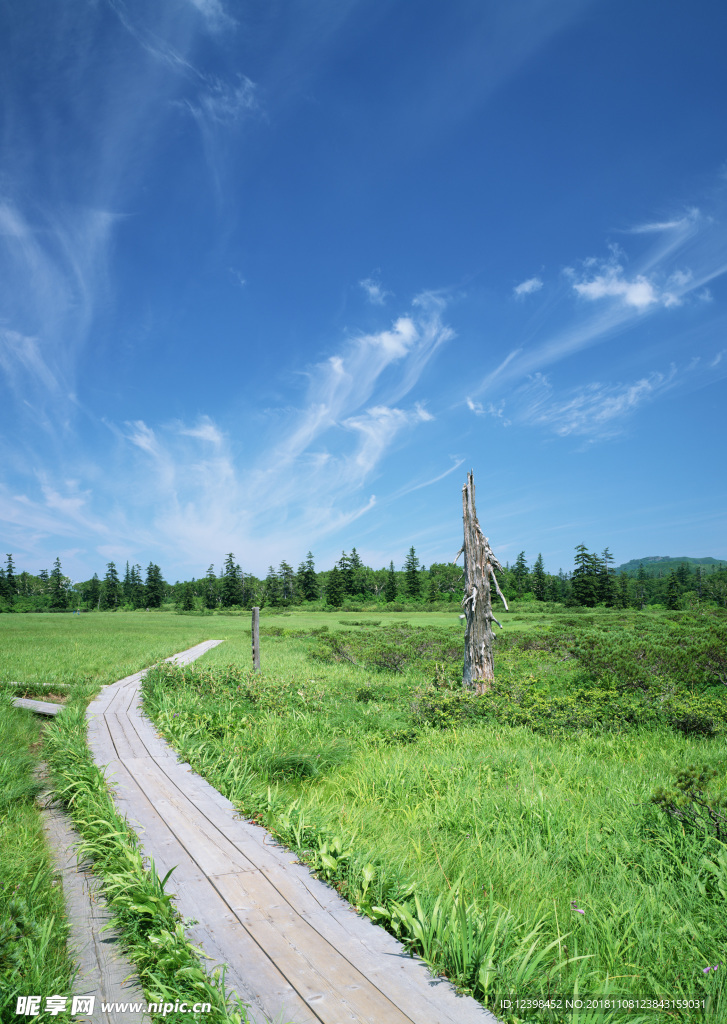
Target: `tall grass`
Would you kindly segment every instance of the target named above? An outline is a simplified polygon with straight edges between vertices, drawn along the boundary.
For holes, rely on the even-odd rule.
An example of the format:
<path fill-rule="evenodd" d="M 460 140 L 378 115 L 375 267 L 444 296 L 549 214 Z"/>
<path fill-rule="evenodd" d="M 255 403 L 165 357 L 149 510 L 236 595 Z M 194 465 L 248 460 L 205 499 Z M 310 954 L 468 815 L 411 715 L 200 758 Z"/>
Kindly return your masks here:
<path fill-rule="evenodd" d="M 46 846 L 39 811 L 33 800 L 42 786 L 34 774 L 37 759 L 31 751 L 39 746 L 41 725 L 28 714 L 11 706 L 9 697 L 0 694 L 0 1019 L 3 1023 L 16 1020 L 15 1011 L 17 994 L 69 994 L 74 971 L 66 952 L 67 926 L 62 891 L 54 872 Z"/>
<path fill-rule="evenodd" d="M 313 638 L 264 637 L 262 677 L 224 666 L 234 643 L 209 653 L 199 670 L 154 672 L 145 681 L 145 706 L 182 755 L 248 815 L 266 824 L 365 913 L 386 926 L 448 976 L 500 1015 L 499 1002 L 514 995 L 544 997 L 587 993 L 708 1000 L 713 1020 L 727 1017 L 724 976 L 727 963 L 727 855 L 715 837 L 687 829 L 650 802 L 656 786 L 669 786 L 677 769 L 694 762 L 711 764 L 727 782 L 722 745 L 708 738 L 681 735 L 665 727 L 611 731 L 605 728 L 548 735 L 487 721 L 435 730 L 416 718 L 414 693 L 426 679 L 413 666 L 398 674 L 309 660 Z M 552 680 L 574 667 L 535 650 L 499 657 L 500 671 L 516 676 L 546 667 Z M 541 1011 L 508 1015 L 510 1020 L 561 1020 L 562 1015 Z M 698 1011 L 677 1007 L 669 1019 L 700 1020 Z M 634 1022 L 635 1014 L 616 1014 L 607 1019 Z M 250 654 L 240 645 L 240 659 L 245 665 Z"/>

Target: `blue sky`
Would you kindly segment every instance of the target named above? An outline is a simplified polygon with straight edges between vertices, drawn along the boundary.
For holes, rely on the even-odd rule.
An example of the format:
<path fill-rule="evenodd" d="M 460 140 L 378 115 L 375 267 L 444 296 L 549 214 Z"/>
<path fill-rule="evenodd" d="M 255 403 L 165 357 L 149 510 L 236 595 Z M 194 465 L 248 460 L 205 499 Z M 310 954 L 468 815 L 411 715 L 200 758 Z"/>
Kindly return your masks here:
<path fill-rule="evenodd" d="M 29 0 L 1 6 L 0 204 L 0 535 L 19 566 L 37 572 L 59 556 L 72 579 L 86 578 L 110 561 L 159 562 L 168 580 L 198 576 L 232 550 L 246 571 L 260 574 L 283 558 L 296 565 L 311 548 L 321 569 L 355 545 L 368 565 L 401 564 L 412 543 L 424 564 L 452 559 L 461 542 L 461 486 L 474 468 L 480 521 L 502 561 L 543 553 L 548 570 L 570 569 L 575 544 L 612 549 L 618 562 L 653 554 L 727 557 L 725 446 L 727 395 L 727 149 L 725 134 L 727 7 L 705 0 L 696 16 L 679 0 L 449 0 L 301 0 L 295 3 L 218 0 L 85 0 L 65 5 Z"/>

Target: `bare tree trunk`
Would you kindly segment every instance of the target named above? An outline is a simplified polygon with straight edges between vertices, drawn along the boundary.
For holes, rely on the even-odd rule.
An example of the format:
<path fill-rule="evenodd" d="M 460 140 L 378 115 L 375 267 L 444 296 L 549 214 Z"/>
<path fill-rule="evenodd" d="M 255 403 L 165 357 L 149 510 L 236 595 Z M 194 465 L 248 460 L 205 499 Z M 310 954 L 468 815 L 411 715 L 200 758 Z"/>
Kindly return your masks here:
<path fill-rule="evenodd" d="M 464 538 L 462 547 L 455 558 L 455 563 L 460 554 L 464 553 L 464 597 L 462 603 L 466 617 L 465 650 L 463 674 L 463 686 L 480 695 L 489 690 L 494 680 L 494 666 L 492 646 L 493 636 L 491 625 L 494 620 L 502 628 L 492 612 L 491 599 L 491 580 L 507 611 L 507 603 L 500 590 L 494 571 L 502 569 L 478 523 L 475 505 L 475 488 L 472 470 L 463 489 L 463 510 Z"/>

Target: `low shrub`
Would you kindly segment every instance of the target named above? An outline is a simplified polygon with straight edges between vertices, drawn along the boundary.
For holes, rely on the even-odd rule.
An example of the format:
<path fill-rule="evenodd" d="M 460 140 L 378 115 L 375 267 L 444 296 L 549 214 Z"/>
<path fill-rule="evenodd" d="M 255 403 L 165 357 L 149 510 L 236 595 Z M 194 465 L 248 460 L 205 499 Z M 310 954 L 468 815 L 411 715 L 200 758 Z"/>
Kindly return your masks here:
<path fill-rule="evenodd" d="M 709 787 L 719 776 L 717 769 L 708 765 L 698 765 L 692 764 L 677 774 L 674 787 L 668 789 L 658 788 L 651 797 L 652 802 L 670 816 L 688 825 L 695 831 L 715 836 L 719 840 L 727 840 L 727 790 L 715 793 L 709 792 Z"/>

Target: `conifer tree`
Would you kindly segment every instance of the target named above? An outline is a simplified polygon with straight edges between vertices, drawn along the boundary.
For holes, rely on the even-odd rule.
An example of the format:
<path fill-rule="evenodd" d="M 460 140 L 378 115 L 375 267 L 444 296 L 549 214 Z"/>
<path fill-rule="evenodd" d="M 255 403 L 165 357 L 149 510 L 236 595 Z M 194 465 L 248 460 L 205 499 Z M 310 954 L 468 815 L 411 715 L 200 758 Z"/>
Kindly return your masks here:
<path fill-rule="evenodd" d="M 628 608 L 629 604 L 628 589 L 629 579 L 625 571 L 621 571 L 619 575 L 619 590 L 620 604 L 621 608 Z"/>
<path fill-rule="evenodd" d="M 50 608 L 56 610 L 61 610 L 66 608 L 68 603 L 67 593 L 65 589 L 60 559 L 58 556 L 54 563 L 53 569 L 50 575 L 51 593 L 51 599 Z"/>
<path fill-rule="evenodd" d="M 529 572 L 525 556 L 525 552 L 521 551 L 518 555 L 514 566 L 511 573 L 518 597 L 520 597 L 528 590 Z"/>
<path fill-rule="evenodd" d="M 350 584 L 351 588 L 351 593 L 356 596 L 362 596 L 365 590 L 364 583 L 364 566 L 362 560 L 355 547 L 354 547 L 349 558 L 351 578 Z"/>
<path fill-rule="evenodd" d="M 353 596 L 353 571 L 350 557 L 343 551 L 341 557 L 337 563 L 340 576 L 344 596 Z"/>
<path fill-rule="evenodd" d="M 575 563 L 576 567 L 572 575 L 572 594 L 576 603 L 588 607 L 593 607 L 597 602 L 597 557 L 594 563 L 594 557 L 582 543 L 576 547 Z"/>
<path fill-rule="evenodd" d="M 386 580 L 384 588 L 384 597 L 386 602 L 392 602 L 396 600 L 398 590 L 397 581 L 393 560 L 391 560 L 389 568 L 387 572 Z"/>
<path fill-rule="evenodd" d="M 48 592 L 49 582 L 49 575 L 47 570 L 43 569 L 39 571 L 38 577 L 41 582 L 41 593 L 45 594 Z"/>
<path fill-rule="evenodd" d="M 15 574 L 15 567 L 12 554 L 6 554 L 5 587 L 8 602 L 12 606 L 15 597 L 17 593 L 17 584 Z"/>
<path fill-rule="evenodd" d="M 204 604 L 207 609 L 212 610 L 217 607 L 218 601 L 218 590 L 216 577 L 213 564 L 211 564 L 207 571 L 204 583 Z"/>
<path fill-rule="evenodd" d="M 267 575 L 265 581 L 265 603 L 275 606 L 279 606 L 282 602 L 282 581 L 278 572 L 273 566 L 269 566 Z"/>
<path fill-rule="evenodd" d="M 673 569 L 670 573 L 667 584 L 666 607 L 670 610 L 677 610 L 679 601 L 679 584 L 678 577 Z"/>
<path fill-rule="evenodd" d="M 295 574 L 293 568 L 285 561 L 281 561 L 278 572 L 280 582 L 281 598 L 284 603 L 288 603 L 294 600 L 295 594 Z"/>
<path fill-rule="evenodd" d="M 298 569 L 298 577 L 300 590 L 305 601 L 316 601 L 319 595 L 319 586 L 317 576 L 315 570 L 314 559 L 311 551 L 309 551 L 304 562 L 301 563 Z"/>
<path fill-rule="evenodd" d="M 129 575 L 130 580 L 129 585 L 132 607 L 137 610 L 146 606 L 145 589 L 141 576 L 141 567 L 138 563 L 131 567 Z"/>
<path fill-rule="evenodd" d="M 114 562 L 108 562 L 107 569 L 103 584 L 101 598 L 101 607 L 110 610 L 115 610 L 119 607 L 121 594 L 120 593 L 120 583 L 116 567 Z"/>
<path fill-rule="evenodd" d="M 326 599 L 328 603 L 334 607 L 339 607 L 343 604 L 344 594 L 342 575 L 337 564 L 335 564 L 329 574 L 326 589 Z"/>
<path fill-rule="evenodd" d="M 642 612 L 646 606 L 647 588 L 647 575 L 643 563 L 639 563 L 639 566 L 637 574 L 637 599 L 639 603 L 639 608 Z"/>
<path fill-rule="evenodd" d="M 546 576 L 544 566 L 542 553 L 539 553 L 532 571 L 532 592 L 538 601 L 544 601 L 546 597 Z"/>
<path fill-rule="evenodd" d="M 233 553 L 228 553 L 225 560 L 223 573 L 221 583 L 221 600 L 222 606 L 226 608 L 241 604 L 241 571 L 235 562 Z"/>
<path fill-rule="evenodd" d="M 414 545 L 409 550 L 404 566 L 405 582 L 405 587 L 407 595 L 413 598 L 419 598 L 421 590 L 420 561 L 416 554 Z"/>
<path fill-rule="evenodd" d="M 615 600 L 615 583 L 611 566 L 614 560 L 614 557 L 607 546 L 603 551 L 597 566 L 597 575 L 598 577 L 596 585 L 598 600 L 606 604 L 607 607 L 613 607 Z"/>
<path fill-rule="evenodd" d="M 101 583 L 97 574 L 95 572 L 85 591 L 85 598 L 86 602 L 90 608 L 99 608 L 101 596 Z"/>
<path fill-rule="evenodd" d="M 147 608 L 160 608 L 164 599 L 165 587 L 163 577 L 159 566 L 150 562 L 146 572 L 146 584 L 145 582 Z"/>
<path fill-rule="evenodd" d="M 194 599 L 194 586 L 193 582 L 184 582 L 180 589 L 178 601 L 178 607 L 180 611 L 193 611 L 195 606 Z"/>

